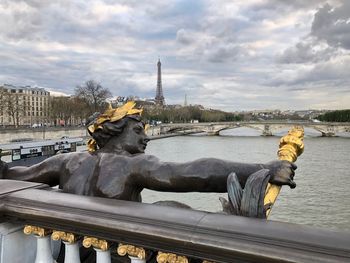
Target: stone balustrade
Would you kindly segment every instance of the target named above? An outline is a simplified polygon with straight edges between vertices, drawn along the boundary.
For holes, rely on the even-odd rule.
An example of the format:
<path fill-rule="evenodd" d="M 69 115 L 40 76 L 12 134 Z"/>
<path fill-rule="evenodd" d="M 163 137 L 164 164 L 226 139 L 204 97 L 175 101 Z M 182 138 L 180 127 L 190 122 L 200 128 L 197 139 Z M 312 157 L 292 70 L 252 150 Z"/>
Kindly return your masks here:
<path fill-rule="evenodd" d="M 132 263 L 148 262 L 150 257 L 161 263 L 211 262 L 350 262 L 350 233 L 264 220 L 219 214 L 117 200 L 68 194 L 53 189 L 43 184 L 6 180 L 0 180 L 0 189 L 0 262 L 42 263 L 53 262 L 59 258 L 62 262 L 62 255 L 65 250 L 64 263 L 80 262 L 79 253 L 90 250 L 95 251 L 96 263 L 110 263 L 113 257 L 129 257 Z M 59 248 L 63 244 L 65 248 Z M 56 251 L 60 251 L 60 257 Z"/>

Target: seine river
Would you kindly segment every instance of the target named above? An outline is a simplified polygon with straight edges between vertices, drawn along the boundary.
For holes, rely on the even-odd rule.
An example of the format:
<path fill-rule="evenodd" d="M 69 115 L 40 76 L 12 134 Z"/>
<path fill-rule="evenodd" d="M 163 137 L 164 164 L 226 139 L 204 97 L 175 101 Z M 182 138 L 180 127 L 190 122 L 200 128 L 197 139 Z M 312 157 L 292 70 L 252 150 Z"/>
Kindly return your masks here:
<path fill-rule="evenodd" d="M 337 137 L 329 138 L 316 137 L 317 133 L 306 130 L 306 135 L 304 140 L 305 148 L 304 152 L 297 161 L 298 168 L 296 172 L 295 181 L 297 185 L 296 189 L 291 189 L 287 186 L 283 188 L 273 209 L 269 219 L 300 224 L 306 224 L 320 227 L 350 230 L 350 138 Z M 258 135 L 251 131 L 232 131 L 225 131 L 224 136 L 190 136 L 174 137 L 150 141 L 146 153 L 154 155 L 164 161 L 183 162 L 205 157 L 212 157 L 241 162 L 256 162 L 263 163 L 275 159 L 280 137 L 240 136 L 236 135 Z M 206 193 L 161 193 L 148 190 L 143 190 L 143 202 L 151 203 L 160 200 L 176 200 L 187 204 L 196 209 L 213 212 L 219 211 L 221 206 L 218 197 L 222 196 L 226 197 L 226 194 Z M 237 136 L 229 136 L 231 132 Z M 282 131 L 281 135 L 286 133 Z"/>

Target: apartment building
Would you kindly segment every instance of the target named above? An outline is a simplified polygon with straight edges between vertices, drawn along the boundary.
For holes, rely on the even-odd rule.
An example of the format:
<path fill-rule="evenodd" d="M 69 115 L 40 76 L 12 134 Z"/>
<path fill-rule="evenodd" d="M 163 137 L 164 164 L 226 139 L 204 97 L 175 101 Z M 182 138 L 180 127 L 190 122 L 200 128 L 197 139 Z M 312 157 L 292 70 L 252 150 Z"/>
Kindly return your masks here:
<path fill-rule="evenodd" d="M 16 86 L 8 84 L 3 84 L 5 85 L 0 86 L 0 125 L 27 125 L 29 126 L 47 123 L 49 122 L 49 114 L 50 96 L 50 92 L 46 91 L 45 89 L 41 88 L 26 86 Z"/>

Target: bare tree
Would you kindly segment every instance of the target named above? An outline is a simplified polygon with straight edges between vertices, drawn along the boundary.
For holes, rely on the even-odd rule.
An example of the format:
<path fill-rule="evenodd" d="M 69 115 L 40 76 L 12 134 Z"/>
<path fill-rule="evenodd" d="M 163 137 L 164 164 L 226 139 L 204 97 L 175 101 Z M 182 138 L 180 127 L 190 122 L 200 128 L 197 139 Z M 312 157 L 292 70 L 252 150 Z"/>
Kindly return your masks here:
<path fill-rule="evenodd" d="M 72 100 L 72 106 L 73 104 L 72 112 L 74 117 L 77 122 L 78 120 L 78 124 L 83 124 L 90 113 L 89 108 L 88 108 L 83 100 L 77 97 L 74 97 L 70 100 Z"/>
<path fill-rule="evenodd" d="M 18 126 L 20 122 L 20 118 L 23 114 L 24 108 L 23 104 L 19 101 L 19 95 L 15 92 L 8 91 L 3 93 L 3 105 L 4 109 L 11 118 L 14 126 Z"/>
<path fill-rule="evenodd" d="M 0 87 L 0 111 L 1 125 L 3 125 L 3 120 L 5 113 L 4 115 L 5 109 L 5 99 L 4 101 L 5 96 L 5 92 L 3 87 Z"/>
<path fill-rule="evenodd" d="M 74 98 L 65 96 L 62 96 L 58 97 L 52 97 L 51 101 L 50 114 L 51 120 L 55 125 L 59 125 L 59 121 L 57 120 L 63 120 L 65 125 L 74 125 L 75 116 L 77 111 L 82 110 L 84 109 L 81 109 L 77 108 L 80 106 L 75 105 L 75 101 Z"/>
<path fill-rule="evenodd" d="M 75 96 L 80 99 L 86 104 L 89 109 L 88 115 L 89 114 L 91 114 L 97 111 L 102 111 L 106 106 L 106 99 L 112 97 L 112 95 L 108 88 L 104 88 L 98 83 L 93 80 L 90 80 L 85 82 L 83 86 L 77 86 L 75 90 Z"/>
<path fill-rule="evenodd" d="M 50 114 L 51 120 L 55 125 L 59 125 L 58 120 L 63 120 L 66 125 L 72 125 L 81 124 L 85 122 L 86 117 L 89 113 L 89 109 L 83 100 L 79 98 L 75 97 L 68 97 L 62 96 L 60 97 L 52 97 L 51 102 Z"/>

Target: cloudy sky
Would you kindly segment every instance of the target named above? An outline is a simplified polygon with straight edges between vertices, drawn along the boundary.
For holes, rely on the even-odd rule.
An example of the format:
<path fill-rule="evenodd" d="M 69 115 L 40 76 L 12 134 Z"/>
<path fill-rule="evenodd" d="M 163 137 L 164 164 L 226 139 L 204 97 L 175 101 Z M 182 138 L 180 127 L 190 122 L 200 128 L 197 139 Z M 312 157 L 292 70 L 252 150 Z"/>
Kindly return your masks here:
<path fill-rule="evenodd" d="M 229 111 L 259 109 L 335 109 L 350 108 L 350 1 L 346 0 L 234 0 L 187 0 L 169 1 L 155 0 L 149 1 L 127 0 L 123 1 L 103 0 L 67 0 L 53 1 L 31 0 L 0 0 L 0 84 L 27 85 L 43 87 L 52 91 L 74 94 L 74 87 L 92 78 L 112 91 L 113 95 L 135 95 L 146 98 L 154 98 L 156 87 L 156 63 L 159 56 L 162 62 L 164 96 L 168 104 L 183 104 L 186 93 L 188 102 Z"/>

